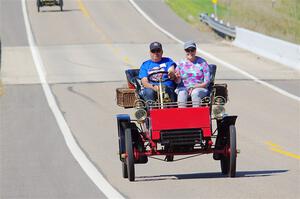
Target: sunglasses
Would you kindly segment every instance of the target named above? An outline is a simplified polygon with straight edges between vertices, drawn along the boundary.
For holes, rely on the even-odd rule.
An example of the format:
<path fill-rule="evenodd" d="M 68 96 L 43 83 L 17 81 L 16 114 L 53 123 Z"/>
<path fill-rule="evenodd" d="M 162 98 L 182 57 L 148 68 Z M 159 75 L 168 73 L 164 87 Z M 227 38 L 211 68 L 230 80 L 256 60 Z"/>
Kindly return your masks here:
<path fill-rule="evenodd" d="M 160 53 L 161 51 L 161 49 L 155 49 L 150 51 L 152 52 L 150 53 Z"/>
<path fill-rule="evenodd" d="M 186 53 L 195 52 L 196 48 L 189 48 L 184 51 L 188 52 Z"/>

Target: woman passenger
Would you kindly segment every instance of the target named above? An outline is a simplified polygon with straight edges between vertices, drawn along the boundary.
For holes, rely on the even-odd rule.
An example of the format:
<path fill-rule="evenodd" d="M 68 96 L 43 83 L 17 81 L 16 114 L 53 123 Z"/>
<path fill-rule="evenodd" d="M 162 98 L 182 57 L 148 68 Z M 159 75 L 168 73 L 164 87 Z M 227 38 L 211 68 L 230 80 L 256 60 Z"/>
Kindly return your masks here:
<path fill-rule="evenodd" d="M 186 54 L 186 58 L 182 59 L 178 64 L 175 71 L 177 79 L 176 83 L 179 84 L 176 90 L 178 97 L 178 107 L 186 107 L 188 97 L 191 97 L 193 107 L 199 107 L 201 103 L 201 99 L 208 96 L 209 92 L 207 88 L 210 80 L 210 76 L 209 67 L 207 63 L 203 58 L 196 56 L 197 48 L 195 42 L 189 41 L 184 44 L 184 49 Z"/>

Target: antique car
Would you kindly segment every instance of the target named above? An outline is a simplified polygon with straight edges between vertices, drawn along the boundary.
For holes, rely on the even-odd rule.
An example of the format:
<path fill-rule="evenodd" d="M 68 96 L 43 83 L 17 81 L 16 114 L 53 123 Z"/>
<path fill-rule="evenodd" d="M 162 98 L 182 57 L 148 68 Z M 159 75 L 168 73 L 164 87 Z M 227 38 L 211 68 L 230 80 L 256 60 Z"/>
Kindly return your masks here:
<path fill-rule="evenodd" d="M 237 116 L 226 115 L 224 106 L 228 99 L 227 84 L 215 84 L 216 65 L 209 65 L 211 77 L 209 87 L 210 91 L 210 95 L 203 99 L 200 106 L 194 108 L 189 100 L 184 108 L 178 108 L 177 102 L 171 102 L 167 97 L 162 82 L 165 80 L 159 79 L 159 88 L 157 101 L 144 101 L 140 92 L 142 88 L 138 77 L 139 69 L 130 69 L 125 71 L 128 82 L 128 88 L 120 88 L 116 89 L 117 99 L 117 104 L 122 107 L 127 108 L 135 108 L 133 120 L 129 114 L 117 114 L 117 122 L 119 145 L 119 157 L 122 164 L 122 172 L 123 178 L 128 178 L 130 182 L 135 180 L 135 164 L 144 164 L 148 162 L 148 157 L 155 156 L 164 156 L 163 161 L 174 161 L 174 156 L 189 155 L 193 158 L 195 154 L 213 154 L 213 159 L 220 161 L 221 173 L 230 177 L 235 177 L 236 173 L 236 160 L 237 156 L 236 137 L 236 131 L 235 124 Z"/>
<path fill-rule="evenodd" d="M 63 11 L 63 0 L 37 0 L 37 6 L 38 12 L 40 12 L 40 8 L 46 6 L 58 6 L 60 7 L 60 11 Z"/>

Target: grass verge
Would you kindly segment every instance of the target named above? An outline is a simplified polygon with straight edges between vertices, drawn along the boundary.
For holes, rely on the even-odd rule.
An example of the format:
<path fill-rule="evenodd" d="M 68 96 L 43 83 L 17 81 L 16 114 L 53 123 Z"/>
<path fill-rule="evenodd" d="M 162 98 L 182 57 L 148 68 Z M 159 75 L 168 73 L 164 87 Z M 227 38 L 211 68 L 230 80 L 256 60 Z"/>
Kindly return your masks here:
<path fill-rule="evenodd" d="M 218 18 L 237 26 L 245 28 L 284 40 L 294 43 L 300 44 L 300 0 L 218 0 L 217 11 Z M 214 8 L 211 0 L 164 0 L 179 16 L 192 25 L 201 27 L 199 19 L 199 13 L 207 13 L 209 14 L 214 13 Z"/>

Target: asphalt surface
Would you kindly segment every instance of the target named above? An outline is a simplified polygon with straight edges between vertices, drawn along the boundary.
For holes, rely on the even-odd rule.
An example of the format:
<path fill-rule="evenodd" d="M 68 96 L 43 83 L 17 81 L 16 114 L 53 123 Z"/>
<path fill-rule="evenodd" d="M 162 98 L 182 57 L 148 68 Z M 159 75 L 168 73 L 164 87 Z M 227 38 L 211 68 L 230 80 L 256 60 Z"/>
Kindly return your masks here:
<path fill-rule="evenodd" d="M 28 43 L 26 35 L 26 31 L 23 18 L 23 15 L 21 11 L 21 5 L 20 1 L 16 0 L 1 0 L 0 4 L 1 18 L 0 16 L 1 22 L 1 26 L 0 26 L 2 45 L 5 46 L 13 46 L 17 47 L 24 46 L 28 46 Z"/>
<path fill-rule="evenodd" d="M 138 13 L 128 1 L 118 0 L 111 1 L 65 0 L 65 12 L 58 12 L 59 7 L 44 7 L 38 14 L 34 0 L 26 0 L 32 31 L 44 64 L 47 78 L 57 103 L 77 142 L 88 157 L 114 188 L 127 198 L 300 198 L 300 144 L 300 103 L 251 80 L 217 63 L 217 82 L 227 82 L 229 89 L 229 102 L 227 106 L 228 113 L 238 115 L 237 130 L 238 147 L 241 151 L 237 158 L 237 178 L 227 178 L 221 175 L 219 162 L 212 159 L 211 154 L 176 162 L 163 162 L 151 159 L 147 165 L 136 165 L 136 182 L 130 183 L 121 177 L 121 164 L 118 158 L 117 132 L 115 115 L 119 113 L 133 113 L 115 105 L 115 88 L 125 85 L 124 69 L 139 67 L 140 63 L 148 58 L 148 43 L 155 40 L 162 42 L 165 56 L 178 60 L 184 56 L 182 46 L 158 30 Z M 4 94 L 0 98 L 0 153 L 0 198 L 101 198 L 105 197 L 82 170 L 79 165 L 71 155 L 42 91 L 31 55 L 27 45 L 20 0 L 2 0 L 1 11 L 2 19 L 14 16 L 19 16 L 18 20 L 4 21 L 5 29 L 1 29 L 3 49 L 1 79 L 4 85 Z M 258 77 L 299 96 L 299 72 L 237 48 L 219 39 L 209 32 L 198 32 L 180 19 L 160 0 L 136 1 L 139 6 L 161 26 L 182 40 L 195 39 L 203 50 Z M 20 35 L 14 39 L 10 31 Z M 207 60 L 211 63 L 216 63 L 211 59 Z"/>
<path fill-rule="evenodd" d="M 25 86 L 15 85 L 11 85 L 4 88 L 8 91 L 1 98 L 1 174 L 1 188 L 0 197 L 3 198 L 105 198 L 103 194 L 99 191 L 82 170 L 69 151 L 64 141 L 63 137 L 52 113 L 49 109 L 44 95 L 40 85 L 29 85 Z"/>

